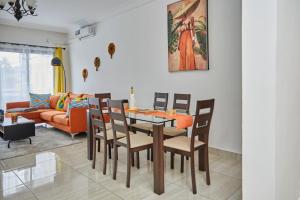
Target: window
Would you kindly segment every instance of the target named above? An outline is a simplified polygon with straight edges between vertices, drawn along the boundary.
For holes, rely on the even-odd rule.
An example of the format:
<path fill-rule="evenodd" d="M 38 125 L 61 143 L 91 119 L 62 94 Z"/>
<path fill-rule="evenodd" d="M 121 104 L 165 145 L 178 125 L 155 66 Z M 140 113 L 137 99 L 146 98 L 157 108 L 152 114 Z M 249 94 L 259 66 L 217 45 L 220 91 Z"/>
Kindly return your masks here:
<path fill-rule="evenodd" d="M 32 48 L 22 46 L 4 45 L 0 45 L 0 108 L 5 108 L 5 103 L 8 102 L 29 100 L 29 92 L 36 93 L 53 93 L 53 68 L 51 65 L 51 60 L 53 57 L 53 49 L 43 48 Z"/>

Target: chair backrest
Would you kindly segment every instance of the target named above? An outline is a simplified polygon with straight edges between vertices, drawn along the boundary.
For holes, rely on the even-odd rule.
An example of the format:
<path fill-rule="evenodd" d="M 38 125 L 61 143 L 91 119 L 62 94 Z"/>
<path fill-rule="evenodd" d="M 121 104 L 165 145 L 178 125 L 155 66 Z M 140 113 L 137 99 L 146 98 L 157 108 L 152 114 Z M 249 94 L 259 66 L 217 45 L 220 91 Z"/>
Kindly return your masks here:
<path fill-rule="evenodd" d="M 189 114 L 190 105 L 191 99 L 191 94 L 175 94 L 177 93 L 174 94 L 173 109 L 174 109 L 180 112 L 185 112 L 183 113 Z"/>
<path fill-rule="evenodd" d="M 153 106 L 154 110 L 161 110 L 165 111 L 167 110 L 168 100 L 168 93 L 163 93 L 155 92 L 154 98 L 154 102 Z"/>
<path fill-rule="evenodd" d="M 209 134 L 212 117 L 214 109 L 214 104 L 215 100 L 213 99 L 209 99 L 211 100 L 197 101 L 196 112 L 195 116 L 194 121 L 192 132 L 191 143 L 191 151 L 195 150 L 194 149 L 194 147 L 195 137 L 198 136 L 198 140 L 204 142 L 207 146 L 208 144 Z"/>
<path fill-rule="evenodd" d="M 109 99 L 108 102 L 108 109 L 111 121 L 113 131 L 114 141 L 117 141 L 116 132 L 126 133 L 127 143 L 127 147 L 131 148 L 130 147 L 130 139 L 128 126 L 125 114 L 124 105 L 126 103 L 128 103 L 128 100 L 113 100 Z"/>
<path fill-rule="evenodd" d="M 111 99 L 111 93 L 97 93 L 96 92 L 95 97 L 99 99 L 100 105 L 101 103 L 102 108 L 106 108 L 108 107 L 107 103 L 108 99 Z"/>
<path fill-rule="evenodd" d="M 94 135 L 97 133 L 95 132 L 103 131 L 104 134 L 103 135 L 104 139 L 107 140 L 106 126 L 102 110 L 102 107 L 98 98 L 88 98 L 88 103 L 90 120 L 92 125 L 92 130 Z"/>

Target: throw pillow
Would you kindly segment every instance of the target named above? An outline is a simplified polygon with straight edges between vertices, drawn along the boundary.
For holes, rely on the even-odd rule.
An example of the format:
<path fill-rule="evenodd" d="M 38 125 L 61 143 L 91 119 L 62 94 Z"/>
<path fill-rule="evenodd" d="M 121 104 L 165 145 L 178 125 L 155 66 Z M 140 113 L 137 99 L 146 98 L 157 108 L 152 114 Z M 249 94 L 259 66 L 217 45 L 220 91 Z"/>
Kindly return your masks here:
<path fill-rule="evenodd" d="M 37 94 L 29 93 L 30 97 L 30 106 L 36 108 L 50 108 L 50 98 L 51 94 Z"/>
<path fill-rule="evenodd" d="M 50 108 L 55 109 L 58 101 L 60 97 L 60 95 L 53 95 L 51 96 L 50 97 Z"/>
<path fill-rule="evenodd" d="M 66 99 L 68 96 L 67 92 L 66 94 L 62 94 L 59 99 L 56 106 L 56 110 L 61 111 L 63 111 L 64 105 L 64 103 Z"/>
<path fill-rule="evenodd" d="M 88 102 L 87 98 L 76 98 L 72 99 L 68 106 L 67 112 L 66 115 L 68 118 L 70 114 L 70 110 L 73 108 L 87 108 L 88 106 Z"/>
<path fill-rule="evenodd" d="M 66 113 L 67 112 L 69 104 L 72 100 L 74 98 L 69 97 L 68 96 L 64 102 L 64 106 L 63 109 Z"/>

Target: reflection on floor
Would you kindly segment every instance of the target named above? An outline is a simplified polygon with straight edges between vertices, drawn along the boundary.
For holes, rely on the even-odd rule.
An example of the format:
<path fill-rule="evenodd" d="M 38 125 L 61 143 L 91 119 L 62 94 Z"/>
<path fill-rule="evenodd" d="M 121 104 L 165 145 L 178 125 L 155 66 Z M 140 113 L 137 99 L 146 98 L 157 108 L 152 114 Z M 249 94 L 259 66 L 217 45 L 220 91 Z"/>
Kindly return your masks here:
<path fill-rule="evenodd" d="M 176 157 L 174 170 L 170 170 L 169 159 L 169 154 L 166 154 L 165 193 L 160 196 L 153 193 L 153 181 L 152 166 L 151 162 L 146 160 L 146 155 L 144 151 L 140 156 L 141 162 L 141 169 L 132 168 L 131 189 L 125 188 L 126 170 L 126 153 L 122 147 L 119 151 L 118 173 L 116 182 L 111 178 L 112 170 L 112 163 L 109 159 L 108 166 L 107 175 L 102 175 L 102 165 L 103 153 L 98 153 L 95 171 L 91 167 L 91 162 L 87 160 L 86 143 L 84 140 L 83 143 L 65 147 L 41 153 L 4 160 L 0 161 L 0 200 L 4 199 L 15 200 L 32 200 L 36 199 L 45 200 L 58 200 L 65 199 L 72 200 L 105 199 L 109 200 L 118 199 L 128 199 L 133 200 L 143 199 L 147 200 L 160 199 L 195 199 L 199 200 L 220 199 L 226 199 L 235 200 L 242 199 L 241 160 L 230 156 L 220 155 L 214 152 L 210 153 L 211 185 L 207 186 L 205 183 L 205 173 L 197 171 L 197 183 L 198 195 L 193 195 L 191 190 L 189 162 L 185 162 L 185 170 L 183 174 L 180 173 L 180 161 L 179 156 Z"/>

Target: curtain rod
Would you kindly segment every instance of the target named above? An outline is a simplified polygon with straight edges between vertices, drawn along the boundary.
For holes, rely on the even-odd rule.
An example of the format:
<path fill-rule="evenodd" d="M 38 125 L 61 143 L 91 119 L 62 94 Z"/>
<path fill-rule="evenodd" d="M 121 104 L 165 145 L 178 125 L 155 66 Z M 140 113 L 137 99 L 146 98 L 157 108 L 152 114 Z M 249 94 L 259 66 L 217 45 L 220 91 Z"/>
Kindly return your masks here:
<path fill-rule="evenodd" d="M 16 45 L 25 46 L 34 47 L 47 48 L 51 48 L 54 49 L 59 47 L 55 47 L 43 46 L 35 45 L 25 44 L 17 43 L 5 42 L 1 42 L 0 40 L 0 44 L 5 44 Z M 64 50 L 67 48 L 62 48 Z"/>

